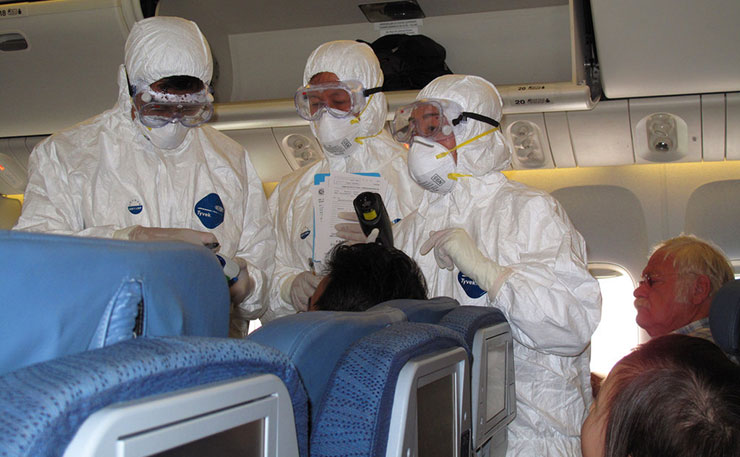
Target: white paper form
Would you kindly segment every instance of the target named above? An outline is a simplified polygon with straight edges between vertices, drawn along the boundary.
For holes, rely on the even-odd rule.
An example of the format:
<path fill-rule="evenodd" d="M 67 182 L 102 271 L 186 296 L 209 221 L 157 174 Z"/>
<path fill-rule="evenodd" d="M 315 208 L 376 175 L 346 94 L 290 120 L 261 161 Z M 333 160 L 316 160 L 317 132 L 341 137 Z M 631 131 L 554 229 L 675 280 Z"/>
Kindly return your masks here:
<path fill-rule="evenodd" d="M 314 207 L 314 243 L 313 256 L 315 265 L 320 266 L 328 252 L 337 244 L 346 240 L 336 236 L 335 224 L 350 222 L 339 218 L 338 213 L 343 212 L 354 212 L 353 200 L 362 192 L 375 192 L 384 197 L 387 185 L 386 181 L 377 173 L 364 173 L 360 174 L 336 173 L 316 175 L 312 192 Z"/>

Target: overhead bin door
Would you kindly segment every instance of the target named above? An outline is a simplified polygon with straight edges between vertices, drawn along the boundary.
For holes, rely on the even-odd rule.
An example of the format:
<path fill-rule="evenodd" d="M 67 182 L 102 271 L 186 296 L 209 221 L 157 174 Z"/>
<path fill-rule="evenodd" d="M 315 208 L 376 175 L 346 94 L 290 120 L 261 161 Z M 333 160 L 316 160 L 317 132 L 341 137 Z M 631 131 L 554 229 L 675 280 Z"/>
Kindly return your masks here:
<path fill-rule="evenodd" d="M 0 98 L 3 108 L 0 112 L 0 137 L 48 134 L 88 118 L 113 106 L 117 97 L 117 69 L 123 61 L 123 48 L 133 16 L 125 13 L 131 11 L 132 0 L 68 0 L 5 4 L 0 6 L 0 65 L 2 76 L 0 87 Z M 122 4 L 130 5 L 123 9 Z"/>

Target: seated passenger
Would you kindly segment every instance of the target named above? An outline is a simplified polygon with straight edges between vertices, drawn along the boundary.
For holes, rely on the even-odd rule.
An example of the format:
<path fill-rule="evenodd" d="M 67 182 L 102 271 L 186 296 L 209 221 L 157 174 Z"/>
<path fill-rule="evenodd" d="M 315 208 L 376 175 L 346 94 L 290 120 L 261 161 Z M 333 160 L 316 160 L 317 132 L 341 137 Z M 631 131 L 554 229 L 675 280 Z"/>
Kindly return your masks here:
<path fill-rule="evenodd" d="M 344 244 L 337 245 L 330 253 L 324 276 L 310 300 L 310 311 L 324 310 L 331 311 L 363 311 L 382 302 L 395 299 L 427 299 L 426 281 L 417 264 L 402 251 L 375 243 L 365 243 L 348 245 Z"/>
<path fill-rule="evenodd" d="M 637 310 L 637 324 L 645 330 L 652 337 L 675 333 L 704 338 L 713 342 L 709 325 L 709 311 L 713 297 L 722 285 L 734 279 L 732 266 L 720 249 L 692 235 L 683 235 L 665 241 L 657 246 L 642 273 L 642 279 L 634 292 L 634 305 Z"/>
<path fill-rule="evenodd" d="M 608 375 L 583 425 L 581 434 L 583 457 L 710 457 L 727 457 L 740 455 L 740 368 L 729 360 L 715 344 L 700 338 L 673 334 L 653 339 L 619 361 Z"/>

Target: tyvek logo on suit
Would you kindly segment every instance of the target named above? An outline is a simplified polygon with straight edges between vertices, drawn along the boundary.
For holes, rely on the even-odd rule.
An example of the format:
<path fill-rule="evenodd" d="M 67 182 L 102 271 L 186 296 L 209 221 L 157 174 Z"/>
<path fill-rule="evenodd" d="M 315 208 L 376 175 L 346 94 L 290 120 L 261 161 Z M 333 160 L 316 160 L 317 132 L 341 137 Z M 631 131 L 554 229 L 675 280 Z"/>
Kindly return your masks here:
<path fill-rule="evenodd" d="M 215 193 L 211 193 L 196 203 L 194 210 L 196 215 L 204 226 L 210 229 L 218 227 L 224 220 L 225 211 L 221 198 Z"/>

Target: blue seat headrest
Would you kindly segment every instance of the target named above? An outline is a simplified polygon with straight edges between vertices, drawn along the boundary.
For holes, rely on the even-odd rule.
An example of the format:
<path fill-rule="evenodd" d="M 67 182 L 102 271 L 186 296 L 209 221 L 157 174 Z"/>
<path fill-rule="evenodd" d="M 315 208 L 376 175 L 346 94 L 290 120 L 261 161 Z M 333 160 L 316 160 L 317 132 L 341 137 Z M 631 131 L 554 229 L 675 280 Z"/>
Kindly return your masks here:
<path fill-rule="evenodd" d="M 440 320 L 439 325 L 452 329 L 462 336 L 467 344 L 472 347 L 475 334 L 477 330 L 496 324 L 503 322 L 508 322 L 504 315 L 499 309 L 490 307 L 470 306 L 460 306 L 446 315 Z"/>
<path fill-rule="evenodd" d="M 12 231 L 0 231 L 0 250 L 4 259 L 0 264 L 0 286 L 4 316 L 0 321 L 0 330 L 4 343 L 0 350 L 0 374 L 34 363 L 115 343 L 132 337 L 137 316 L 141 313 L 141 336 L 161 336 L 190 335 L 227 337 L 230 299 L 220 263 L 208 249 L 182 242 L 139 242 Z"/>
<path fill-rule="evenodd" d="M 298 370 L 308 393 L 312 419 L 337 362 L 351 344 L 364 336 L 394 323 L 405 321 L 405 315 L 397 309 L 383 306 L 377 306 L 365 312 L 316 311 L 296 314 L 275 319 L 248 336 L 248 339 L 279 350 L 291 360 Z"/>
<path fill-rule="evenodd" d="M 437 324 L 447 313 L 460 306 L 458 301 L 453 298 L 441 296 L 425 300 L 413 299 L 400 299 L 392 300 L 382 303 L 381 305 L 392 307 L 402 311 L 406 314 L 408 322 L 427 323 Z"/>
<path fill-rule="evenodd" d="M 740 280 L 734 280 L 722 286 L 713 299 L 709 316 L 711 333 L 716 344 L 722 348 L 724 352 L 734 355 L 740 354 Z"/>

